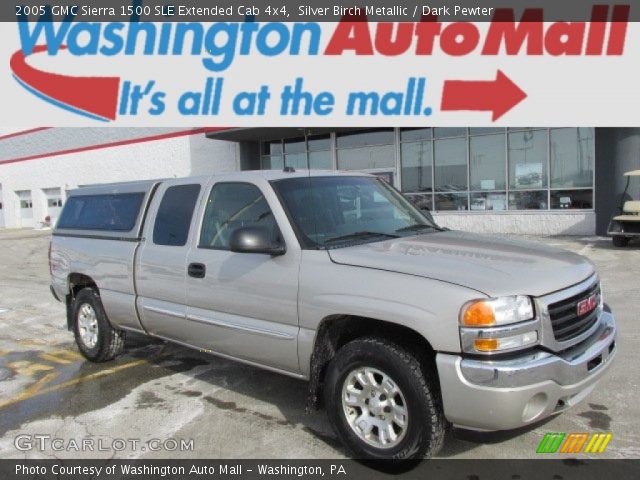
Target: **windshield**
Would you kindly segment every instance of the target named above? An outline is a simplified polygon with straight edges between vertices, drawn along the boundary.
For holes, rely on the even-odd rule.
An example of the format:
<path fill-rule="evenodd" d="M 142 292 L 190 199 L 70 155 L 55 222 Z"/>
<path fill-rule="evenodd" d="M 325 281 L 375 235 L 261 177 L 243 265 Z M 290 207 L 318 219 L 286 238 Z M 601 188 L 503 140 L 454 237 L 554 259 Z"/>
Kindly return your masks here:
<path fill-rule="evenodd" d="M 301 177 L 274 181 L 273 185 L 284 205 L 304 246 L 308 248 L 337 248 L 351 245 L 431 232 L 441 230 L 433 220 L 417 209 L 398 192 L 382 180 L 372 177 L 348 176 L 329 176 L 327 177 Z"/>

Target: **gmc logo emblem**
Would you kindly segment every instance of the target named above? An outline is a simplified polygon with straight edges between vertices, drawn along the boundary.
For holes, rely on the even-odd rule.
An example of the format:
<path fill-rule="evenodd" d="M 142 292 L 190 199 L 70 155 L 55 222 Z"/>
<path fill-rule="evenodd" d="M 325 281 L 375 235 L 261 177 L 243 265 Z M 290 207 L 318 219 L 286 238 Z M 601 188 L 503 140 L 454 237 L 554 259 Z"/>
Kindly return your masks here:
<path fill-rule="evenodd" d="M 597 306 L 597 296 L 598 295 L 594 294 L 589 297 L 581 301 L 577 305 L 577 315 L 582 316 L 594 310 Z"/>

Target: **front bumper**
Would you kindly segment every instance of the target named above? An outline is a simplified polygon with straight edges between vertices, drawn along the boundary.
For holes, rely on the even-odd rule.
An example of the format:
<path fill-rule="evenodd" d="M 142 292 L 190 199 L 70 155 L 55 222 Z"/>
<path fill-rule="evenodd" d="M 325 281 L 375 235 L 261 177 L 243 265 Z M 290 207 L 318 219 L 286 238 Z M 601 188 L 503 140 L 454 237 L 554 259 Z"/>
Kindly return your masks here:
<path fill-rule="evenodd" d="M 458 355 L 438 353 L 436 359 L 439 376 L 445 415 L 450 422 L 459 427 L 490 431 L 511 429 L 521 427 L 567 409 L 583 400 L 595 387 L 598 381 L 610 366 L 615 355 L 616 324 L 613 315 L 606 310 L 601 313 L 597 330 L 585 341 L 567 350 L 556 354 L 541 350 L 518 357 L 505 360 L 484 360 L 465 358 Z"/>

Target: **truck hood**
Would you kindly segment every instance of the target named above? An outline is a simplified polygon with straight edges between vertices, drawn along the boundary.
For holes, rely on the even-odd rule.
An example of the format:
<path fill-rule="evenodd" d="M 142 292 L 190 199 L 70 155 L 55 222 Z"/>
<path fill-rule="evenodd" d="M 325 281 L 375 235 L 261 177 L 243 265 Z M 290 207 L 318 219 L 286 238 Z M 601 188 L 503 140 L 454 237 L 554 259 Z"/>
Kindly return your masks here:
<path fill-rule="evenodd" d="M 339 264 L 376 269 L 424 277 L 468 287 L 492 297 L 507 295 L 522 295 L 541 296 L 567 287 L 583 281 L 594 273 L 594 266 L 590 261 L 580 255 L 557 248 L 540 245 L 536 243 L 454 231 L 446 231 L 328 250 L 331 261 Z"/>

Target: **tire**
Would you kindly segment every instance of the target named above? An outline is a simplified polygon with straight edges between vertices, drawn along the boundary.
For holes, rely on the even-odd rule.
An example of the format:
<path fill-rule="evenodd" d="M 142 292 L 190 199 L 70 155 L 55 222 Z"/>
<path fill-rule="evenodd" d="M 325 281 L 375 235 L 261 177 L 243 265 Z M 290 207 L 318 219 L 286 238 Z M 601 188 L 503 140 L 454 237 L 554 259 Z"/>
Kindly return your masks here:
<path fill-rule="evenodd" d="M 431 458 L 442 448 L 447 423 L 443 413 L 435 368 L 421 364 L 413 354 L 394 343 L 379 338 L 365 338 L 355 340 L 343 346 L 329 364 L 325 380 L 324 394 L 328 415 L 338 436 L 357 458 L 379 460 Z M 374 423 L 385 426 L 382 430 L 394 429 L 395 438 L 389 433 L 383 434 L 378 426 L 370 427 Z M 358 421 L 367 430 L 371 429 L 367 437 L 358 425 Z M 399 418 L 405 421 L 404 427 L 395 422 L 399 411 Z M 395 394 L 389 386 L 395 384 L 400 394 Z M 359 391 L 358 383 L 364 394 L 351 395 L 355 391 Z M 375 388 L 374 383 L 388 385 L 385 390 L 380 384 Z M 362 375 L 368 386 L 361 384 Z M 360 407 L 365 401 L 367 406 Z"/>
<path fill-rule="evenodd" d="M 617 235 L 616 235 L 612 237 L 612 242 L 615 247 L 625 247 L 627 246 L 629 242 L 629 238 L 623 236 Z"/>
<path fill-rule="evenodd" d="M 75 297 L 72 304 L 73 318 L 73 329 L 76 343 L 80 351 L 85 358 L 96 363 L 105 362 L 113 359 L 123 351 L 125 335 L 123 331 L 112 328 L 109 322 L 101 302 L 98 292 L 92 288 L 83 288 Z"/>

